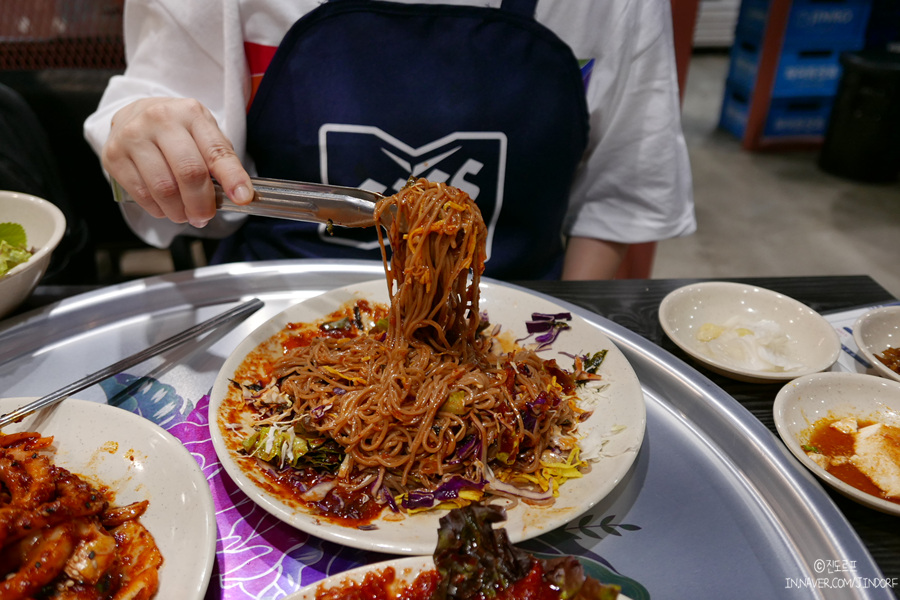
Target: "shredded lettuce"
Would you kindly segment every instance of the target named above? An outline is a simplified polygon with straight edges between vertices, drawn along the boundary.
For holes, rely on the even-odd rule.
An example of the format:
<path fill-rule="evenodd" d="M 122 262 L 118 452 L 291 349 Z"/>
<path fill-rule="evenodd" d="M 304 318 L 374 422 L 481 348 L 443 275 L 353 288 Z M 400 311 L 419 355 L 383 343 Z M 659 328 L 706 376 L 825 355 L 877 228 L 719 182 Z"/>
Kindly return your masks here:
<path fill-rule="evenodd" d="M 279 428 L 271 426 L 264 426 L 245 438 L 242 444 L 245 452 L 249 455 L 270 463 L 280 468 L 287 466 L 296 467 L 308 466 L 327 469 L 333 471 L 339 466 L 343 459 L 343 452 L 333 441 L 322 438 L 305 438 L 297 435 L 293 428 Z"/>
<path fill-rule="evenodd" d="M 20 224 L 7 222 L 5 223 L 0 223 L 0 277 L 3 277 L 11 269 L 25 262 L 31 258 L 32 254 L 27 245 L 27 237 L 24 229 Z"/>

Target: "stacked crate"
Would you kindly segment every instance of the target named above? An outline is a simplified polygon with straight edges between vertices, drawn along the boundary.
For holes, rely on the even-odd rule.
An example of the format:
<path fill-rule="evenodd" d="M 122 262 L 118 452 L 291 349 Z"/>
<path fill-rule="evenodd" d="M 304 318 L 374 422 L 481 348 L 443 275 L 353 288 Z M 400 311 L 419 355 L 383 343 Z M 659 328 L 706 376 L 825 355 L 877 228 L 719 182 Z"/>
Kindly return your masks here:
<path fill-rule="evenodd" d="M 737 22 L 719 125 L 742 140 L 745 148 L 756 149 L 772 146 L 820 144 L 824 136 L 834 98 L 841 76 L 840 55 L 845 52 L 864 48 L 871 0 L 743 0 Z"/>

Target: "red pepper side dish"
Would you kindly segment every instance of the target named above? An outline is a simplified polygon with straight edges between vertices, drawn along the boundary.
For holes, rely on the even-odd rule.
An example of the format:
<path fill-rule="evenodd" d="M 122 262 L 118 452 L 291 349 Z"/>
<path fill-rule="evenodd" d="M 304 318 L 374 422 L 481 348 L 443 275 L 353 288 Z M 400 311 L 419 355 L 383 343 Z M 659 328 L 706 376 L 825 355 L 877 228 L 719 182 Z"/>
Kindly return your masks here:
<path fill-rule="evenodd" d="M 900 348 L 889 347 L 880 354 L 875 355 L 884 365 L 895 372 L 900 373 Z"/>
<path fill-rule="evenodd" d="M 613 600 L 619 596 L 619 586 L 603 584 L 585 575 L 581 565 L 575 557 L 566 556 L 542 560 L 510 544 L 505 530 L 492 528 L 493 523 L 505 520 L 505 510 L 495 505 L 471 505 L 451 511 L 440 520 L 439 539 L 434 555 L 435 569 L 422 572 L 409 584 L 399 583 L 393 566 L 367 573 L 361 582 L 348 581 L 332 587 L 321 585 L 316 592 L 316 600 L 560 600 Z"/>
<path fill-rule="evenodd" d="M 88 600 L 113 599 L 150 600 L 158 590 L 158 572 L 163 560 L 152 535 L 138 521 L 149 505 L 147 500 L 120 507 L 110 507 L 111 491 L 94 487 L 80 477 L 52 463 L 49 453 L 54 438 L 28 433 L 0 434 L 0 596 L 3 600 L 75 598 Z"/>

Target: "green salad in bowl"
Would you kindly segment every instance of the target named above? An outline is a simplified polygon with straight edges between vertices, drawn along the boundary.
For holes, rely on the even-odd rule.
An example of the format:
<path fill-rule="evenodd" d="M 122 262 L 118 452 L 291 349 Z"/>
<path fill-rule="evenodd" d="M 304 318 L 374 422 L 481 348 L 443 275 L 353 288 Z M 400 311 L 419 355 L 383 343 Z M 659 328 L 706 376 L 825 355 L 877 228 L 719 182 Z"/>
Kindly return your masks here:
<path fill-rule="evenodd" d="M 4 319 L 28 298 L 46 273 L 53 253 L 64 237 L 66 226 L 65 214 L 50 201 L 28 194 L 14 191 L 0 190 L 0 319 Z"/>
<path fill-rule="evenodd" d="M 24 228 L 21 224 L 8 222 L 6 223 L 0 223 L 0 277 L 5 276 L 8 271 L 17 266 L 29 260 L 33 254 L 27 243 L 27 236 Z"/>

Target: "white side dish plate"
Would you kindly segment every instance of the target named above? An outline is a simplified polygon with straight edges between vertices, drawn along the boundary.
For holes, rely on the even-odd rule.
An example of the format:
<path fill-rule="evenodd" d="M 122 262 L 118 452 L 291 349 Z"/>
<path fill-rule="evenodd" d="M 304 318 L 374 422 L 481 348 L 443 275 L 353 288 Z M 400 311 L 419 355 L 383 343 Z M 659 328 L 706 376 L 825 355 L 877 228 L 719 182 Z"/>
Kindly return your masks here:
<path fill-rule="evenodd" d="M 659 309 L 659 319 L 664 332 L 678 347 L 712 371 L 734 379 L 754 383 L 784 382 L 810 373 L 823 371 L 832 366 L 840 354 L 840 341 L 833 327 L 819 314 L 800 302 L 773 291 L 755 286 L 729 282 L 704 282 L 678 288 L 664 297 Z"/>
<path fill-rule="evenodd" d="M 862 420 L 871 420 L 900 428 L 900 383 L 860 373 L 829 372 L 808 375 L 788 383 L 777 394 L 773 407 L 774 420 L 778 433 L 788 448 L 800 462 L 822 480 L 839 492 L 864 505 L 886 513 L 900 516 L 900 505 L 864 492 L 844 482 L 823 468 L 809 457 L 802 447 L 807 441 L 806 437 L 814 423 L 822 419 L 852 417 Z"/>
<path fill-rule="evenodd" d="M 284 600 L 316 600 L 316 593 L 319 589 L 328 590 L 335 588 L 342 588 L 350 583 L 361 583 L 369 573 L 378 572 L 388 568 L 394 568 L 397 587 L 407 586 L 415 581 L 419 574 L 435 569 L 434 563 L 431 556 L 416 556 L 390 560 L 360 567 L 329 577 L 319 582 L 313 583 L 294 593 L 284 598 Z M 626 595 L 619 593 L 618 600 L 630 600 Z"/>
<path fill-rule="evenodd" d="M 887 306 L 874 309 L 865 313 L 858 318 L 853 328 L 853 336 L 858 348 L 866 360 L 871 364 L 873 371 L 884 377 L 900 382 L 900 374 L 890 369 L 875 356 L 881 354 L 889 347 L 900 348 L 900 306 Z"/>
<path fill-rule="evenodd" d="M 53 407 L 45 408 L 19 422 L 3 428 L 4 433 L 35 431 L 44 436 L 54 436 L 52 462 L 86 479 L 92 485 L 102 484 L 115 493 L 114 505 L 120 506 L 149 499 L 149 507 L 139 520 L 153 536 L 163 557 L 157 598 L 203 599 L 212 573 L 217 533 L 212 497 L 205 477 L 193 457 L 176 438 L 149 420 L 114 406 L 70 398 Z M 8 413 L 36 398 L 0 398 L 0 413 Z"/>
<path fill-rule="evenodd" d="M 571 366 L 570 359 L 560 353 L 576 355 L 607 349 L 608 353 L 599 371 L 607 386 L 594 402 L 593 416 L 578 427 L 591 440 L 604 440 L 599 460 L 591 464 L 591 471 L 582 478 L 569 480 L 560 489 L 560 495 L 551 507 L 529 506 L 521 502 L 509 511 L 505 527 L 513 543 L 532 538 L 559 527 L 586 512 L 613 490 L 629 471 L 642 444 L 646 423 L 646 409 L 642 390 L 633 369 L 619 349 L 593 325 L 575 314 L 569 330 L 563 331 L 550 348 L 539 353 L 543 358 L 556 358 L 562 366 Z M 228 474 L 251 499 L 275 517 L 301 530 L 324 539 L 357 548 L 399 554 L 431 555 L 436 544 L 439 518 L 447 511 L 437 510 L 414 514 L 399 520 L 384 519 L 384 514 L 374 522 L 377 528 L 365 530 L 332 524 L 294 507 L 267 490 L 262 473 L 244 471 L 226 444 L 220 422 L 220 410 L 232 378 L 247 354 L 291 323 L 317 321 L 350 302 L 360 299 L 387 304 L 389 300 L 385 279 L 340 288 L 294 305 L 272 318 L 243 340 L 225 362 L 216 379 L 210 398 L 210 417 L 212 440 L 218 456 Z M 496 283 L 482 282 L 480 309 L 488 314 L 490 321 L 519 338 L 526 336 L 526 323 L 534 312 L 549 313 L 566 312 L 561 307 L 541 297 Z"/>

